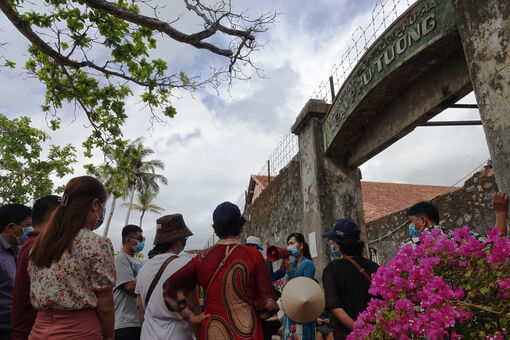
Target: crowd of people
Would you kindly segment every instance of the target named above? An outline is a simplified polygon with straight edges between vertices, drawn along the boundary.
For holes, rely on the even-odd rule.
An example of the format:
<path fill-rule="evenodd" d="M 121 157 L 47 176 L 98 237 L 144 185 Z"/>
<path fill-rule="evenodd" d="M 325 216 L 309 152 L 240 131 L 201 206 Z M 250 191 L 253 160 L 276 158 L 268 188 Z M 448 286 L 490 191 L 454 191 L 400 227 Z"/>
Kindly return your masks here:
<path fill-rule="evenodd" d="M 107 195 L 103 184 L 94 177 L 82 176 L 71 179 L 67 184 L 61 197 L 50 195 L 36 200 L 32 208 L 19 204 L 5 204 L 0 210 L 0 340 L 23 339 L 37 340 L 58 339 L 94 340 L 211 339 L 272 339 L 276 337 L 286 340 L 343 339 L 352 331 L 356 318 L 367 306 L 369 300 L 374 297 L 369 294 L 371 275 L 377 271 L 379 265 L 363 256 L 364 244 L 360 237 L 360 229 L 352 219 L 338 218 L 330 231 L 322 235 L 330 244 L 329 254 L 335 258 L 323 270 L 321 278 L 325 303 L 323 313 L 310 322 L 302 323 L 293 320 L 290 312 L 281 307 L 280 292 L 273 283 L 283 279 L 287 281 L 302 277 L 316 279 L 316 269 L 307 243 L 303 234 L 296 232 L 288 234 L 286 247 L 280 257 L 281 267 L 274 271 L 272 258 L 264 258 L 262 241 L 251 234 L 242 245 L 242 233 L 245 220 L 237 206 L 229 202 L 220 203 L 212 213 L 213 229 L 219 240 L 213 247 L 202 250 L 192 259 L 179 255 L 192 235 L 181 214 L 166 215 L 157 219 L 154 247 L 149 251 L 149 261 L 142 261 L 138 255 L 146 246 L 143 231 L 139 226 L 130 224 L 122 229 L 122 247 L 116 255 L 110 240 L 94 233 L 104 220 Z M 439 210 L 431 202 L 419 202 L 408 209 L 410 237 L 401 246 L 417 244 L 422 233 L 438 228 L 449 237 L 452 231 L 439 226 Z M 503 236 L 507 236 L 508 195 L 496 192 L 493 199 L 497 227 Z M 484 235 L 472 235 L 483 241 Z"/>

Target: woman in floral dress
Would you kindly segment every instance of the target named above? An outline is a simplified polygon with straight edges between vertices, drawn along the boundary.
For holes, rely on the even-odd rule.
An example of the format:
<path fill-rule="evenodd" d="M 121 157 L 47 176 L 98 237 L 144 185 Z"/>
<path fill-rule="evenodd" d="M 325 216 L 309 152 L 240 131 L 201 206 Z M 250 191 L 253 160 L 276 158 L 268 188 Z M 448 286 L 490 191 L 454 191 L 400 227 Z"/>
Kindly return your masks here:
<path fill-rule="evenodd" d="M 115 272 L 113 250 L 110 240 L 92 232 L 101 225 L 104 218 L 107 195 L 102 183 L 92 176 L 82 176 L 71 179 L 66 186 L 60 204 L 52 214 L 45 229 L 36 239 L 31 250 L 28 271 L 30 279 L 30 297 L 33 307 L 38 310 L 36 321 L 28 340 L 58 340 L 62 339 L 85 340 L 113 339 L 114 323 L 113 288 L 115 281 Z"/>

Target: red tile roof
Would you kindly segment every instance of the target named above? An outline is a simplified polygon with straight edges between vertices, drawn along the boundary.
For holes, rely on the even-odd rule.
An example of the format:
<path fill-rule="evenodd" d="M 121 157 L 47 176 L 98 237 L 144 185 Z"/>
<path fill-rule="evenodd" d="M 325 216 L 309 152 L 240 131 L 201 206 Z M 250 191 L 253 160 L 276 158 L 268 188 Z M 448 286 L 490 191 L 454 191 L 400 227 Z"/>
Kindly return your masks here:
<path fill-rule="evenodd" d="M 364 214 L 366 223 L 406 208 L 420 201 L 428 200 L 438 195 L 454 191 L 459 187 L 453 187 L 426 185 L 422 185 L 395 183 L 373 182 L 362 181 L 361 183 Z M 251 175 L 248 191 L 247 204 L 250 204 L 257 198 L 261 191 L 265 189 L 274 178 L 272 175 L 270 180 L 267 176 Z M 254 187 L 258 185 L 258 190 Z"/>
<path fill-rule="evenodd" d="M 253 202 L 275 177 L 273 176 L 270 177 L 261 175 L 250 175 L 250 181 L 248 187 L 247 195 L 245 198 L 245 207 Z"/>
<path fill-rule="evenodd" d="M 253 175 L 251 176 L 255 181 L 259 182 L 256 184 L 258 184 L 264 189 L 269 185 L 270 181 L 274 180 L 275 177 L 273 176 L 270 177 L 270 180 L 268 176 L 260 175 Z"/>
<path fill-rule="evenodd" d="M 430 199 L 438 195 L 454 191 L 460 189 L 457 187 L 453 187 L 409 184 L 374 182 L 369 182 L 361 181 L 363 206 L 365 218 L 365 222 L 369 222 L 392 213 L 406 208 L 417 202 Z"/>

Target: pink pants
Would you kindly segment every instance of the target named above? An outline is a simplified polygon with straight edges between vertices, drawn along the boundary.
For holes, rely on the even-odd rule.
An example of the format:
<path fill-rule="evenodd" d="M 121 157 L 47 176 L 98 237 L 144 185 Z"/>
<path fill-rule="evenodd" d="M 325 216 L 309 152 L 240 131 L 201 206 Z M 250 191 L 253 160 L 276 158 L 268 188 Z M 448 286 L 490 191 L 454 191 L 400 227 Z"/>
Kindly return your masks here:
<path fill-rule="evenodd" d="M 65 311 L 63 310 L 44 310 L 38 311 L 36 320 L 28 339 L 31 340 L 102 340 L 102 332 L 100 323 L 95 311 L 91 310 Z"/>

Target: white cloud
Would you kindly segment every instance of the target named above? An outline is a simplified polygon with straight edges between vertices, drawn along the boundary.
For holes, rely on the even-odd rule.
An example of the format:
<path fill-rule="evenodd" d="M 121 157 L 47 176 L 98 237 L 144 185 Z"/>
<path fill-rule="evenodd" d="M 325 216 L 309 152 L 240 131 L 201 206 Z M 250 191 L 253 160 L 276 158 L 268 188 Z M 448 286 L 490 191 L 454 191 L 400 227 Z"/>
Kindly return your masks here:
<path fill-rule="evenodd" d="M 357 26 L 370 20 L 374 2 L 330 1 L 263 1 L 254 3 L 246 1 L 237 4 L 241 7 L 248 3 L 252 13 L 262 10 L 283 12 L 276 24 L 259 37 L 268 44 L 254 55 L 255 60 L 265 71 L 266 79 L 254 77 L 246 82 L 236 82 L 229 91 L 222 86 L 219 96 L 209 89 L 202 89 L 192 94 L 176 92 L 179 97 L 172 100 L 179 114 L 165 124 L 150 125 L 147 111 L 139 102 L 139 97 L 130 98 L 126 103 L 129 117 L 123 133 L 131 140 L 144 135 L 146 145 L 154 149 L 153 158 L 163 160 L 166 166 L 164 173 L 169 182 L 161 191 L 154 203 L 164 208 L 166 214 L 180 212 L 195 236 L 189 239 L 187 248 L 201 248 L 211 234 L 212 212 L 215 206 L 225 200 L 236 201 L 246 188 L 250 174 L 257 172 L 282 136 L 287 133 L 299 112 L 319 83 L 328 79 L 332 66 L 340 57 L 351 40 L 351 34 Z M 489 155 L 481 127 L 453 127 L 449 128 L 419 128 L 362 166 L 364 180 L 451 185 Z M 43 98 L 43 86 L 33 79 L 24 80 L 19 74 L 22 70 L 0 72 L 0 111 L 11 117 L 31 113 L 35 126 L 48 130 L 39 108 Z M 161 37 L 156 55 L 168 61 L 171 67 L 176 70 L 204 72 L 211 59 L 217 62 L 219 58 Z M 72 113 L 67 109 L 63 129 L 51 133 L 54 143 L 72 143 L 81 149 L 81 143 L 89 132 L 81 114 L 71 125 Z M 0 15 L 0 41 L 15 37 L 6 54 L 23 65 L 26 41 L 8 25 L 4 17 Z M 109 234 L 117 250 L 121 245 L 120 233 L 124 222 L 126 209 L 118 203 Z M 143 223 L 148 251 L 152 245 L 156 215 L 147 213 Z M 188 12 L 173 2 L 161 12 L 172 18 Z M 437 119 L 466 119 L 474 114 L 450 110 Z M 91 161 L 82 157 L 80 152 L 80 162 L 76 167 L 75 175 L 84 174 L 82 165 Z M 195 28 L 192 21 L 183 20 L 179 25 L 185 30 Z M 132 212 L 130 223 L 138 223 L 139 212 Z M 98 154 L 93 161 L 100 162 L 102 157 Z"/>

